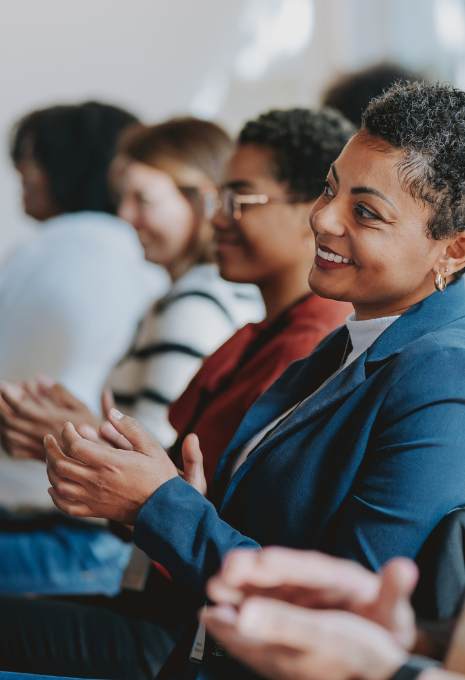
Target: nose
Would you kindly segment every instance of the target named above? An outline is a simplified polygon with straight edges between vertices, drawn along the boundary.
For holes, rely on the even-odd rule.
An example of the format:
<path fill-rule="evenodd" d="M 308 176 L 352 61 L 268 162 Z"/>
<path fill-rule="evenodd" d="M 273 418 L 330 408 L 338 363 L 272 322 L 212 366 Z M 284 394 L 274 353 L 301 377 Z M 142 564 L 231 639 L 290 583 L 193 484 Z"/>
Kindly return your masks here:
<path fill-rule="evenodd" d="M 344 216 L 341 205 L 337 205 L 336 197 L 329 204 L 325 204 L 318 210 L 314 213 L 310 215 L 310 225 L 314 232 L 321 234 L 325 234 L 342 237 L 345 233 Z"/>
<path fill-rule="evenodd" d="M 137 230 L 138 226 L 137 211 L 133 202 L 127 199 L 123 198 L 119 204 L 118 209 L 118 216 L 123 220 L 129 223 Z"/>
<path fill-rule="evenodd" d="M 231 228 L 232 220 L 227 218 L 224 214 L 220 205 L 213 216 L 212 221 L 213 226 L 217 229 L 226 229 Z"/>

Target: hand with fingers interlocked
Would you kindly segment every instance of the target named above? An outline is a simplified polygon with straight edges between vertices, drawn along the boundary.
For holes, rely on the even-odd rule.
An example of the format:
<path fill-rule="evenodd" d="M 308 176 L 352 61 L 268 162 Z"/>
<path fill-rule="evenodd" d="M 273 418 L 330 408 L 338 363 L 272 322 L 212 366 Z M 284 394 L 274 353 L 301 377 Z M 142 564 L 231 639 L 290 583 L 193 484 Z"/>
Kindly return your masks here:
<path fill-rule="evenodd" d="M 86 426 L 95 428 L 99 426 L 99 420 L 87 407 L 84 403 L 77 399 L 61 385 L 44 379 L 36 382 L 26 381 L 16 384 L 4 384 L 0 386 L 0 438 L 3 449 L 14 457 L 45 460 L 43 441 L 45 435 L 52 434 L 60 443 L 62 430 L 65 422 L 70 421 L 77 427 Z"/>
<path fill-rule="evenodd" d="M 111 448 L 82 437 L 70 422 L 66 424 L 62 433 L 60 446 L 54 436 L 45 436 L 45 445 L 48 475 L 52 488 L 48 491 L 57 507 L 71 516 L 80 517 L 96 517 L 114 520 L 126 524 L 133 524 L 143 505 L 160 486 L 178 475 L 179 471 L 159 443 L 133 418 L 125 416 L 115 409 L 110 410 L 109 421 L 119 435 L 125 438 L 132 448 Z M 186 441 L 183 450 L 185 461 L 184 479 L 201 493 L 206 488 L 198 439 L 192 434 Z"/>
<path fill-rule="evenodd" d="M 410 603 L 410 597 L 417 580 L 418 571 L 414 563 L 403 558 L 397 558 L 388 563 L 379 575 L 371 573 L 358 564 L 312 551 L 299 551 L 281 548 L 266 548 L 262 551 L 241 550 L 231 554 L 226 560 L 220 573 L 209 581 L 206 592 L 216 606 L 207 608 L 201 617 L 209 633 L 225 647 L 226 651 L 265 677 L 275 680 L 298 678 L 305 680 L 386 680 L 405 663 L 416 638 L 415 618 Z"/>

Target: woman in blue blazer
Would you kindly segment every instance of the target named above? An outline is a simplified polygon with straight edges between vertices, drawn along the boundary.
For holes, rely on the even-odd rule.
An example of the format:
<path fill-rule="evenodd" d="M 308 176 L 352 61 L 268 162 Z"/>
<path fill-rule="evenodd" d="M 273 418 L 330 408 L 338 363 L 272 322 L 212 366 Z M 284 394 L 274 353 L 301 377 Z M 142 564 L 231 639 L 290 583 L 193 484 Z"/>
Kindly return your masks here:
<path fill-rule="evenodd" d="M 74 516 L 98 516 L 134 524 L 134 542 L 168 570 L 172 577 L 203 596 L 205 584 L 230 549 L 276 544 L 297 548 L 316 549 L 358 561 L 374 570 L 396 554 L 414 558 L 431 531 L 450 510 L 465 503 L 465 287 L 459 279 L 465 267 L 465 93 L 448 87 L 413 84 L 396 85 L 366 110 L 362 130 L 353 137 L 329 172 L 323 194 L 314 205 L 310 219 L 318 251 L 309 279 L 311 288 L 320 296 L 353 302 L 356 316 L 322 343 L 310 357 L 293 364 L 252 407 L 220 461 L 215 478 L 215 506 L 181 478 L 162 448 L 134 420 L 112 411 L 112 424 L 133 444 L 134 452 L 111 450 L 81 439 L 69 423 L 63 432 L 64 452 L 50 436 L 46 442 L 52 496 L 58 507 Z M 201 663 L 188 677 L 223 679 L 249 676 L 208 639 Z M 195 456 L 195 442 L 187 441 L 186 456 Z M 173 665 L 172 676 L 184 670 Z M 272 210 L 272 205 L 249 208 Z"/>

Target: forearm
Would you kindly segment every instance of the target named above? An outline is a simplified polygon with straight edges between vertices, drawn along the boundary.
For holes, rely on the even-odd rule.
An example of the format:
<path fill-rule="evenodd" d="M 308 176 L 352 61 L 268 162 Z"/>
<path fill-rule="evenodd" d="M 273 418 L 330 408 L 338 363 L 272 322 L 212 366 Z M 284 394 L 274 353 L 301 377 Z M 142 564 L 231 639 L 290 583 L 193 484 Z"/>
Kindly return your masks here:
<path fill-rule="evenodd" d="M 231 550 L 239 548 L 260 549 L 256 542 L 242 535 L 220 519 L 213 505 L 187 483 L 178 477 L 165 483 L 151 496 L 138 515 L 134 529 L 134 542 L 152 558 L 164 566 L 174 579 L 181 581 L 204 597 L 206 581 L 217 572 L 225 555 Z"/>

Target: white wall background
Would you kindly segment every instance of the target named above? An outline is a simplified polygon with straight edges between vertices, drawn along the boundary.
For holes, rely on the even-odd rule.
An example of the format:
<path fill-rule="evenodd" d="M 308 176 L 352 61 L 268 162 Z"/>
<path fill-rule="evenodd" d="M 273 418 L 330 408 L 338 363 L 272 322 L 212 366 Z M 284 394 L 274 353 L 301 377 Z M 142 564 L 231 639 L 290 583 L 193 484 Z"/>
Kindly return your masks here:
<path fill-rule="evenodd" d="M 269 108 L 317 104 L 322 90 L 335 75 L 389 58 L 414 69 L 425 69 L 430 76 L 450 80 L 465 87 L 465 0 L 0 0 L 0 260 L 31 233 L 34 224 L 21 214 L 19 183 L 7 157 L 7 134 L 12 123 L 28 110 L 52 104 L 96 98 L 131 108 L 146 121 L 153 122 L 173 114 L 189 112 L 224 123 L 234 133 L 245 119 Z"/>

